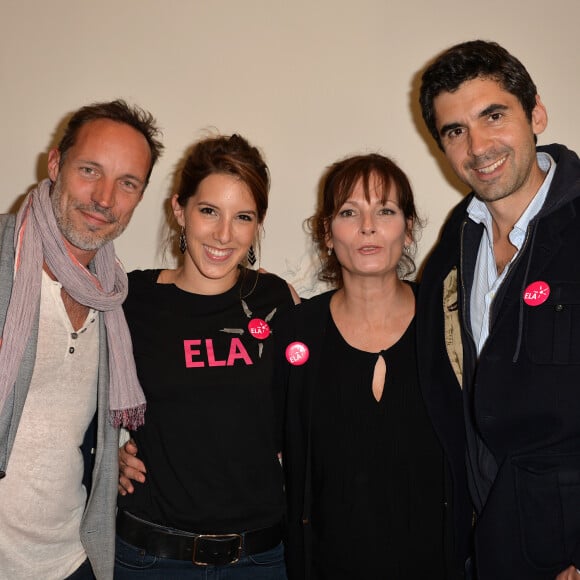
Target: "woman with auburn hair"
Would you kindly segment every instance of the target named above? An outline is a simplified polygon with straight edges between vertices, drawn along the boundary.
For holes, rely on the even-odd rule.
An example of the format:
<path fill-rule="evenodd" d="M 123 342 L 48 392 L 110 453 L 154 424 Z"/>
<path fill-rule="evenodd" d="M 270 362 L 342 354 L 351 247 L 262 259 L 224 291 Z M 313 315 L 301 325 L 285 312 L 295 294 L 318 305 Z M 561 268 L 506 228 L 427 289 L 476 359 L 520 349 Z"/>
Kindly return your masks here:
<path fill-rule="evenodd" d="M 415 579 L 447 579 L 444 557 L 444 494 L 443 456 L 420 393 L 415 353 L 415 285 L 402 279 L 414 271 L 412 252 L 418 221 L 409 180 L 397 165 L 380 154 L 353 156 L 333 164 L 323 177 L 318 209 L 308 223 L 322 262 L 320 278 L 334 285 L 334 289 L 302 303 L 286 315 L 276 338 L 279 343 L 276 369 L 284 375 L 278 380 L 287 384 L 287 425 L 283 458 L 287 479 L 289 537 L 287 547 L 288 571 L 290 580 Z"/>

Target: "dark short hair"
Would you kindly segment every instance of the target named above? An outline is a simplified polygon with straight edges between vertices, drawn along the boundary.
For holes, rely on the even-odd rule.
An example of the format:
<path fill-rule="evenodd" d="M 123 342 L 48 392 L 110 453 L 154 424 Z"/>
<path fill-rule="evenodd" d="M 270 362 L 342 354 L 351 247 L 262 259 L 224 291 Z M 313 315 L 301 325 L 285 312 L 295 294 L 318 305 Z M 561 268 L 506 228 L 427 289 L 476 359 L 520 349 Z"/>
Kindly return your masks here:
<path fill-rule="evenodd" d="M 130 105 L 121 99 L 108 102 L 95 103 L 82 107 L 73 114 L 66 127 L 65 132 L 58 146 L 61 168 L 68 151 L 75 143 L 78 133 L 82 126 L 89 122 L 102 119 L 106 119 L 131 126 L 145 137 L 149 146 L 151 155 L 151 162 L 146 181 L 148 182 L 154 165 L 162 153 L 164 147 L 158 137 L 161 133 L 152 114 L 135 105 Z"/>
<path fill-rule="evenodd" d="M 343 286 L 342 270 L 335 253 L 328 253 L 327 238 L 333 220 L 342 206 L 352 194 L 359 181 L 362 181 L 366 200 L 370 200 L 369 184 L 372 177 L 377 177 L 382 186 L 382 201 L 386 202 L 390 190 L 394 186 L 397 197 L 397 202 L 403 213 L 405 220 L 412 220 L 413 229 L 421 225 L 416 211 L 412 189 L 406 174 L 389 158 L 376 153 L 348 157 L 329 166 L 321 179 L 320 191 L 316 213 L 307 220 L 306 224 L 321 261 L 321 268 L 319 272 L 319 279 L 338 288 Z M 401 278 L 411 274 L 416 270 L 412 255 L 406 252 L 402 255 L 398 269 Z"/>
<path fill-rule="evenodd" d="M 177 194 L 177 201 L 183 208 L 186 204 L 188 199 L 196 194 L 199 184 L 208 176 L 214 174 L 227 174 L 238 178 L 249 188 L 256 205 L 258 223 L 262 223 L 265 217 L 268 206 L 268 197 L 270 185 L 270 176 L 268 168 L 258 149 L 250 144 L 246 139 L 237 134 L 229 136 L 221 135 L 209 137 L 194 144 L 190 149 L 182 167 Z"/>
<path fill-rule="evenodd" d="M 527 117 L 531 122 L 532 112 L 536 105 L 537 89 L 528 72 L 521 62 L 496 42 L 474 40 L 455 45 L 443 52 L 427 68 L 423 73 L 419 99 L 423 118 L 428 129 L 440 148 L 443 149 L 440 135 L 437 130 L 434 108 L 434 99 L 442 92 L 455 92 L 463 82 L 477 78 L 492 79 L 499 83 L 502 89 L 512 94 L 519 100 Z"/>

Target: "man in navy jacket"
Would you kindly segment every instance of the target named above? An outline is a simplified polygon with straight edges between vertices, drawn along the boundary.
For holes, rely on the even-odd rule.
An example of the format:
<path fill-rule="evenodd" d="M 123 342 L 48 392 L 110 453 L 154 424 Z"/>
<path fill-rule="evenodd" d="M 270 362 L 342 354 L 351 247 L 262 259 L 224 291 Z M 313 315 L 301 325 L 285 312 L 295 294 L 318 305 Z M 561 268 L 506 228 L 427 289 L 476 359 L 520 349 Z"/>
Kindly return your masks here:
<path fill-rule="evenodd" d="M 425 268 L 419 296 L 418 323 L 420 374 L 430 379 L 425 396 L 435 424 L 458 458 L 465 447 L 467 478 L 474 506 L 475 577 L 479 580 L 528 579 L 580 580 L 580 437 L 580 159 L 562 144 L 536 148 L 536 138 L 547 126 L 547 112 L 524 65 L 495 42 L 472 41 L 453 46 L 438 57 L 423 73 L 420 100 L 424 122 L 459 178 L 471 187 L 472 193 L 454 209 Z M 451 402 L 462 387 L 465 435 L 444 426 L 457 420 L 459 408 Z"/>

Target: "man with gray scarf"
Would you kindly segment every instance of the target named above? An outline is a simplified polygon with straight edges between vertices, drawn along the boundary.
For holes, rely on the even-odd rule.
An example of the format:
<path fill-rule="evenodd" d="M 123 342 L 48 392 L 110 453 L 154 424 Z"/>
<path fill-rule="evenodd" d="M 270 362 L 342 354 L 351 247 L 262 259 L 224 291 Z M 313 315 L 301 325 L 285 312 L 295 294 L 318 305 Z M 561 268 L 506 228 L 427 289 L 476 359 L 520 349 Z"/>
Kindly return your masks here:
<path fill-rule="evenodd" d="M 109 580 L 113 578 L 118 426 L 134 428 L 143 422 L 145 401 L 135 373 L 130 337 L 121 307 L 127 292 L 127 277 L 115 256 L 112 240 L 123 232 L 147 185 L 151 171 L 164 146 L 157 139 L 159 131 L 151 114 L 119 100 L 85 106 L 72 115 L 59 146 L 48 153 L 48 178 L 29 193 L 17 215 L 0 215 L 0 573 L 4 578 L 85 579 Z"/>

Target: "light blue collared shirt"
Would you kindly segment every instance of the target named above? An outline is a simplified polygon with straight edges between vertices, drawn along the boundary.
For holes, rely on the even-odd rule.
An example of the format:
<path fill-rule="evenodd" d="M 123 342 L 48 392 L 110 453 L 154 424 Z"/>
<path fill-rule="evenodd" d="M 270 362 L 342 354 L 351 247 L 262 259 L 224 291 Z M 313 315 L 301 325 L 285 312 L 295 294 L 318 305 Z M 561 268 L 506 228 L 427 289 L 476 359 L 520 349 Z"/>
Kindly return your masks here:
<path fill-rule="evenodd" d="M 513 262 L 521 249 L 524 242 L 528 225 L 541 209 L 544 204 L 556 167 L 554 159 L 548 154 L 544 152 L 537 152 L 537 162 L 541 169 L 547 174 L 540 188 L 509 234 L 509 240 L 516 249 L 515 254 L 498 277 L 497 268 L 493 248 L 492 217 L 485 203 L 474 197 L 467 209 L 468 216 L 473 222 L 484 224 L 484 230 L 479 247 L 475 269 L 470 304 L 471 328 L 477 351 L 479 355 L 489 335 L 489 321 L 490 311 L 494 296 L 505 278 Z"/>

